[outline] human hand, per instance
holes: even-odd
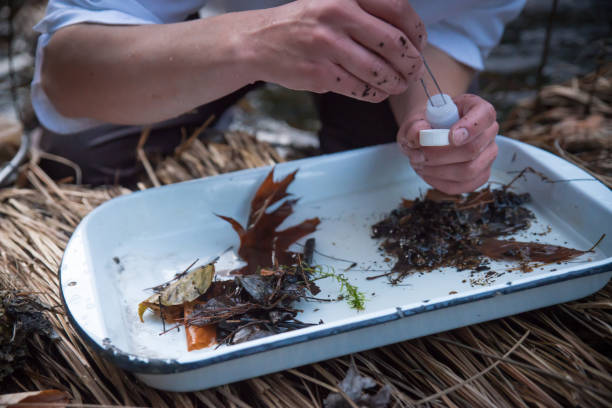
[[[245,48],[252,50],[252,68],[257,80],[277,83],[290,89],[311,91],[318,93],[333,92],[357,99],[378,103],[390,95],[403,93],[410,83],[421,76],[423,67],[419,53],[426,41],[425,27],[420,18],[407,1],[375,0],[299,0],[267,11],[263,19],[244,30]]]
[[[409,116],[401,125],[397,138],[398,143],[402,151],[409,157],[412,167],[428,184],[437,189],[448,194],[458,194],[472,191],[486,183],[490,176],[492,164],[498,153],[498,148],[494,140],[500,127],[496,120],[496,112],[492,105],[477,95],[465,94],[453,99],[457,106],[460,118],[451,128],[449,134],[451,146],[435,147],[422,147],[419,143],[419,130],[432,128],[426,120],[424,109],[420,112]]]

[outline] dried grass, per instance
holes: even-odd
[[[59,295],[57,271],[65,245],[80,219],[100,203],[131,191],[120,187],[87,188],[80,186],[55,184],[33,162],[22,168],[22,178],[29,186],[0,189],[0,286],[37,293],[42,301],[57,308],[58,313],[48,315],[61,339],[49,346],[36,337],[30,341],[34,355],[22,375],[12,377],[3,385],[13,391],[55,388],[72,394],[75,404],[170,407],[285,407],[290,406],[321,407],[324,397],[336,388],[353,360],[359,372],[393,388],[392,406],[464,407],[479,406],[514,407],[543,406],[557,407],[570,406],[590,407],[607,406],[612,399],[612,362],[610,348],[612,341],[612,285],[585,299],[401,343],[212,389],[194,393],[173,393],[158,391],[145,386],[129,374],[102,359],[83,344],[62,311]],[[189,145],[178,148],[175,155],[153,165],[143,153],[139,158],[151,168],[139,188],[169,183],[278,162],[280,158],[272,148],[242,133],[228,133],[225,143],[207,143],[195,138],[184,138]],[[550,146],[550,140],[559,140],[559,146],[567,146],[568,139],[557,136],[546,139],[543,126],[550,131],[555,125],[542,125],[528,117],[522,119],[540,145]],[[592,102],[596,113],[609,117],[599,102]],[[526,108],[518,108],[516,115],[526,115]],[[580,93],[573,100],[588,101]],[[595,173],[599,167],[588,167]],[[525,130],[521,137],[532,134]]]
[[[575,78],[562,85],[551,85],[543,88],[539,93],[538,97],[523,101],[510,113],[508,119],[502,124],[500,133],[540,147],[550,151],[581,167],[612,189],[612,62],[600,67],[597,71],[582,78]]]

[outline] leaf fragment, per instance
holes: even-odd
[[[342,408],[351,406],[346,400],[347,397],[355,405],[365,408],[383,408],[390,405],[391,393],[391,388],[389,384],[385,384],[375,392],[372,392],[378,388],[376,381],[371,377],[360,375],[357,371],[353,364],[348,370],[344,379],[337,385],[344,393],[332,392],[323,400],[325,408]]]
[[[70,395],[65,392],[54,389],[49,390],[35,391],[0,395],[0,406],[9,408],[13,406],[17,406],[17,404],[29,407],[48,407],[51,403],[55,407],[65,407],[69,403],[71,399]]]
[[[504,240],[499,240],[490,238],[483,241],[478,248],[483,254],[493,259],[500,260],[504,259],[511,260],[516,260],[526,262],[550,263],[561,262],[569,260],[586,253],[588,251],[584,251],[566,247],[549,244],[545,244],[533,242],[524,242]]]
[[[171,308],[180,306],[181,310],[177,310],[176,314],[180,316],[184,303],[193,301],[206,292],[211,285],[215,271],[213,263],[197,268],[173,282],[160,292],[153,295],[138,305],[138,314],[141,321],[143,321],[143,315],[146,310],[150,309],[157,314],[162,313],[161,308],[164,307],[164,314],[167,310],[174,318],[175,311]]]
[[[315,231],[320,222],[319,218],[308,219],[299,224],[280,231],[276,230],[293,212],[293,206],[297,203],[298,199],[287,199],[272,211],[268,212],[268,209],[290,195],[286,190],[295,177],[297,170],[291,173],[276,183],[273,179],[273,169],[258,189],[251,203],[251,209],[246,229],[237,221],[233,218],[221,215],[216,215],[230,224],[239,236],[240,240],[239,255],[248,265],[235,273],[249,275],[256,274],[260,268],[270,268],[280,264],[286,265],[295,263],[294,254],[287,250],[291,245],[301,238]]]

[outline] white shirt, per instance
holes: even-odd
[[[32,103],[40,122],[47,128],[57,133],[73,133],[103,124],[98,121],[86,118],[67,118],[58,113],[41,87],[40,79],[43,54],[43,50],[55,31],[66,26],[83,22],[116,25],[135,25],[179,22],[184,20],[190,15],[200,10],[202,17],[232,11],[267,8],[290,2],[281,0],[78,0],[50,0],[44,17],[34,28],[41,33],[36,52],[35,72],[31,88]],[[526,0],[411,0],[410,3],[426,25],[429,43],[445,52],[455,59],[477,70],[483,69],[483,61],[491,50],[500,40],[505,23],[518,16]]]

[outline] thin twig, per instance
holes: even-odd
[[[144,146],[149,136],[151,129],[150,127],[145,127],[142,132],[136,150],[138,159],[142,163],[149,178],[154,186],[157,187],[162,186],[158,179],[149,160],[148,159],[144,150]]]
[[[75,173],[75,177],[74,181],[76,185],[82,184],[82,171],[79,165],[72,161],[64,157],[43,151],[38,151],[37,154],[42,158],[60,163],[65,165],[73,169]]]
[[[175,157],[178,157],[184,152],[190,148],[194,141],[210,124],[214,119],[216,115],[213,114],[199,127],[195,130],[189,138],[184,141],[178,146],[176,148],[174,153]]]
[[[596,247],[601,243],[606,236],[605,232],[590,249],[585,252],[593,252]]]

